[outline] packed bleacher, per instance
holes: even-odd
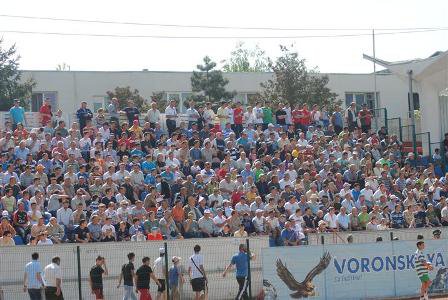
[[[253,107],[234,102],[219,102],[217,110],[209,103],[196,107],[192,100],[186,112],[187,120],[181,119],[177,102],[171,101],[162,113],[155,102],[147,112],[140,111],[130,100],[123,109],[115,97],[106,109],[93,113],[83,101],[76,113],[77,121],[67,125],[59,113],[53,113],[48,100],[39,109],[41,128],[27,128],[24,110],[17,100],[9,112],[10,118],[0,130],[1,171],[0,176],[1,200],[0,246],[23,245],[48,245],[67,242],[76,243],[226,237],[242,237],[269,234],[271,246],[306,244],[310,232],[369,231],[448,226],[448,210],[446,203],[448,188],[445,176],[435,173],[436,168],[444,169],[438,149],[427,166],[421,167],[413,153],[404,153],[401,141],[394,135],[388,135],[387,128],[372,130],[372,113],[366,106],[358,107],[354,103],[344,111],[336,107],[331,113],[324,107],[257,102]]]

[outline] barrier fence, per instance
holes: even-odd
[[[377,132],[381,127],[385,127],[388,128],[388,118],[387,109],[385,108],[376,108],[378,109],[373,109],[371,110],[372,118],[372,131]]]
[[[88,279],[90,268],[94,266],[96,257],[100,255],[105,257],[109,275],[103,278],[105,299],[123,299],[123,289],[117,289],[118,280],[122,265],[127,263],[127,254],[132,251],[136,256],[134,263],[136,270],[141,264],[141,259],[145,256],[150,257],[152,267],[155,259],[159,256],[159,248],[164,247],[164,241],[153,241],[149,242],[96,243],[86,244],[65,244],[49,246],[26,246],[2,247],[0,258],[1,289],[5,300],[26,299],[28,295],[23,292],[23,277],[25,264],[30,261],[32,252],[39,252],[39,260],[43,268],[50,263],[52,257],[57,256],[61,257],[62,283],[62,290],[65,299],[92,299]],[[209,299],[231,299],[236,297],[238,290],[238,285],[234,276],[229,272],[228,276],[222,278],[222,273],[230,261],[233,254],[237,253],[239,244],[246,243],[247,239],[231,238],[215,238],[211,239],[197,239],[166,241],[168,267],[172,266],[171,260],[173,256],[181,257],[181,266],[186,282],[180,285],[180,299],[194,299],[193,294],[189,281],[188,272],[189,258],[193,253],[193,247],[198,243],[201,247],[201,253],[204,257],[204,266],[208,279]],[[250,264],[251,289],[254,296],[262,290],[261,259],[256,259]],[[248,239],[250,252],[261,257],[261,249],[268,247],[268,237],[256,237]],[[153,299],[158,288],[152,280],[150,289]]]
[[[378,299],[404,297],[414,297],[419,295],[421,283],[415,270],[415,263],[416,241],[388,241],[384,242],[343,245],[328,245],[304,246],[299,251],[297,247],[267,248],[262,250],[263,270],[263,282],[265,289],[265,299],[286,299],[297,298],[328,299]],[[446,247],[448,240],[425,240],[425,248],[423,252],[427,261],[431,262],[435,269],[429,273],[432,283],[430,287],[430,294],[446,295],[448,291],[448,283],[445,275],[448,271],[448,251]]]

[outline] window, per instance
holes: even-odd
[[[413,93],[413,100],[414,110],[420,110],[419,94],[417,93]],[[408,102],[408,111],[411,111],[411,105],[409,97],[409,93],[407,94]]]
[[[57,93],[55,92],[34,92],[32,93],[31,102],[31,112],[39,112],[40,107],[43,105],[43,101],[48,98],[50,101],[51,108],[54,113],[58,108],[57,101]]]
[[[109,98],[108,96],[100,95],[96,95],[92,97],[93,99],[93,112],[95,112],[95,113],[101,108],[107,108],[107,106],[110,102]]]
[[[358,110],[363,104],[367,104],[368,108],[371,109],[375,109],[376,105],[374,96],[374,92],[346,92],[345,95],[345,101],[346,107],[349,107],[352,102],[356,103]],[[377,92],[377,100],[376,98],[377,102],[379,98],[379,92]]]

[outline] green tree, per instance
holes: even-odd
[[[273,72],[273,79],[261,84],[263,90],[261,94],[264,99],[268,99],[275,102],[287,102],[294,106],[298,104],[306,103],[309,105],[317,104],[321,106],[325,105],[331,110],[334,105],[340,105],[340,101],[336,101],[337,94],[333,93],[327,86],[329,79],[327,75],[323,75],[319,73],[317,68],[308,69],[305,63],[305,59],[300,59],[297,52],[290,50],[287,46],[280,46],[282,54],[276,61],[269,64]]]
[[[245,47],[244,42],[239,42],[234,50],[232,51],[229,59],[222,62],[224,63],[223,70],[226,72],[266,72],[270,70],[269,65],[269,59],[266,55],[265,51],[261,49],[257,44],[254,49],[250,49]]]
[[[235,94],[235,92],[230,92],[226,90],[226,86],[229,81],[223,77],[223,73],[219,70],[215,70],[216,63],[211,60],[207,55],[203,60],[203,65],[197,65],[197,69],[200,71],[193,71],[193,74],[191,78],[191,82],[192,90],[195,94],[193,98],[196,102],[202,102],[206,100],[208,101],[215,102],[225,99],[226,100],[231,99]]]
[[[22,75],[19,69],[19,63],[20,57],[17,53],[16,47],[14,45],[9,48],[3,48],[2,44],[4,39],[0,39],[0,111],[7,111],[12,107],[14,99],[19,99],[23,107],[27,108],[30,103],[26,100],[31,98],[32,93],[32,89],[37,83],[31,78],[22,81]]]
[[[115,98],[114,97],[118,99],[119,103],[119,108],[122,109],[128,106],[128,100],[133,100],[135,105],[140,111],[144,111],[148,109],[148,104],[146,100],[140,95],[138,90],[136,89],[132,90],[129,86],[125,87],[116,87],[114,91],[107,91],[107,94],[109,98],[110,99]]]

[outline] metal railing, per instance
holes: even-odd
[[[387,119],[387,131],[389,135],[396,135],[400,141],[403,141],[402,124],[402,122],[401,117],[397,117],[395,118],[391,118]]]

